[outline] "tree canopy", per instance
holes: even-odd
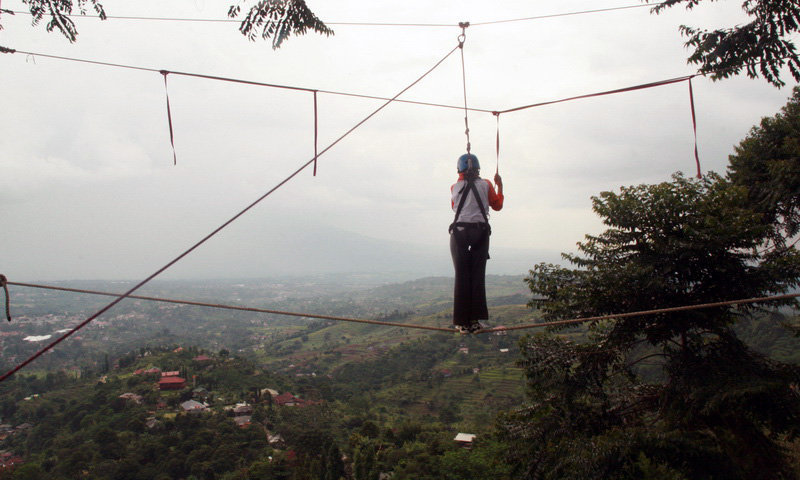
[[[761,216],[760,221],[771,228],[770,239],[775,248],[781,249],[800,233],[800,88],[794,87],[793,96],[776,116],[762,119],[759,125],[753,127],[748,135],[735,149],[735,153],[729,156],[728,176],[735,184],[747,189],[750,203]]]
[[[237,18],[243,12],[242,3],[250,4],[239,27],[240,32],[252,41],[259,37],[272,40],[272,48],[278,48],[292,35],[304,35],[309,29],[327,36],[333,34],[333,30],[326,26],[310,9],[304,0],[249,0],[229,6],[228,13],[229,18]],[[74,14],[86,15],[91,8],[103,21],[108,17],[100,0],[22,0],[22,3],[28,5],[35,26],[41,23],[45,18],[50,17],[45,26],[48,32],[59,31],[71,42],[77,41],[78,31],[70,16]],[[13,13],[5,9],[3,13]]]
[[[786,84],[781,78],[780,69],[787,65],[795,81],[800,81],[800,60],[792,38],[800,26],[800,4],[792,0],[743,0],[742,9],[753,20],[748,23],[731,27],[710,30],[684,25],[680,27],[681,34],[689,39],[685,42],[685,46],[695,49],[688,59],[688,63],[699,65],[699,73],[709,74],[712,79],[722,79],[737,75],[744,69],[750,79],[762,76],[770,83],[779,87]],[[643,0],[647,2],[656,4],[651,11],[657,14],[669,8],[682,5],[689,11],[705,0],[657,0]]]
[[[732,327],[736,319],[756,307],[720,307],[619,319],[591,324],[591,342],[577,343],[546,335],[527,339],[522,345],[523,364],[526,369],[530,405],[500,420],[500,428],[511,449],[512,460],[522,466],[523,478],[793,478],[781,441],[794,439],[800,425],[800,400],[796,392],[800,370],[754,352],[738,338]],[[758,213],[749,208],[747,190],[713,173],[698,181],[676,174],[671,182],[622,188],[619,193],[605,192],[593,199],[594,208],[609,228],[600,235],[589,235],[577,246],[581,254],[564,256],[576,269],[544,264],[537,265],[526,279],[532,292],[548,299],[540,305],[545,321],[762,296],[795,288],[800,280],[800,256],[794,248],[784,249],[780,255],[761,255],[758,249],[770,232]]]

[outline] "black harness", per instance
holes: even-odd
[[[488,216],[486,212],[486,209],[482,203],[478,190],[474,183],[476,177],[470,176],[464,179],[466,183],[459,192],[461,197],[455,213],[454,221],[449,227],[448,231],[452,234],[455,227],[474,228],[486,228],[491,235],[491,228],[488,222]],[[477,222],[457,222],[459,216],[465,203],[466,199],[471,191],[475,197],[477,204],[484,219],[485,223]],[[469,191],[465,192],[463,191],[469,187]]]

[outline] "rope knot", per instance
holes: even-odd
[[[9,53],[11,54],[16,53],[16,50],[11,48],[0,46],[0,53]]]

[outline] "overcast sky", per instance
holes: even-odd
[[[209,233],[313,157],[313,103],[312,94],[170,75],[169,86],[178,163],[173,167],[161,74],[16,54],[0,56],[0,271],[14,281],[144,278]],[[448,187],[454,182],[456,158],[465,150],[463,110],[393,103],[320,158],[317,178],[308,169],[164,274],[165,278],[261,277],[322,272],[404,272],[411,276],[451,275],[447,228],[452,219]],[[476,23],[638,4],[636,0],[485,1],[308,1],[311,8],[334,28],[336,35],[293,37],[277,51],[266,41],[248,42],[232,23],[76,19],[80,39],[72,45],[62,36],[31,25],[30,15],[1,16],[0,45],[18,50],[150,68],[213,75],[310,88],[391,97],[425,72],[457,44],[459,27],[387,27],[334,25],[341,22],[410,23]],[[636,92],[564,103],[502,115],[500,169],[506,189],[506,208],[492,215],[492,253],[488,273],[523,274],[538,261],[557,261],[587,234],[601,231],[602,225],[591,209],[590,196],[625,185],[666,181],[675,171],[694,172],[693,138],[686,82]],[[645,8],[469,27],[464,48],[469,106],[497,110],[694,74],[677,27],[682,23],[712,28],[744,22],[737,0],[702,5],[689,14],[677,9],[655,17]],[[700,78],[693,80],[702,168],[724,173],[728,154],[761,117],[774,115],[791,95],[791,85],[781,89],[745,77],[716,82]],[[149,17],[224,18],[231,2],[203,0],[103,0],[108,15]],[[319,94],[319,144],[322,149],[380,105],[379,101]],[[455,54],[401,98],[452,105],[463,103],[460,58]],[[472,143],[487,178],[495,172],[495,117],[485,113],[469,113]],[[4,0],[4,9],[25,10],[20,0]]]

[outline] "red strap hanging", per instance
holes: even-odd
[[[702,174],[700,164],[698,151],[697,138],[696,116],[695,109],[694,100],[692,84],[692,77],[689,77],[688,81],[689,89],[689,93],[691,109],[692,121],[694,136],[694,153],[696,162],[697,172],[697,178],[702,178]]]
[[[318,116],[317,93],[316,89],[313,93],[314,117],[314,157],[313,176],[316,176],[317,172],[318,145]]]
[[[167,76],[170,72],[164,70],[159,71],[164,77],[167,110],[169,129],[171,146],[173,151],[173,155],[174,165],[178,164],[177,163],[176,154],[174,143],[174,138],[172,121],[170,105],[168,93],[167,80]]]
[[[496,175],[500,174],[499,173],[499,163],[500,141],[499,120],[500,116],[500,112],[493,112],[493,114],[496,118]]]

